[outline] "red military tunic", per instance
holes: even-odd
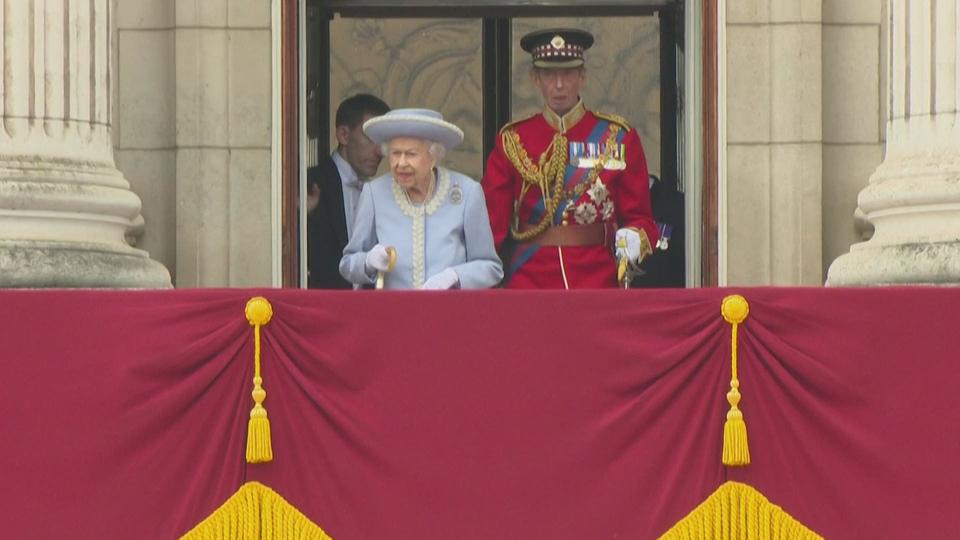
[[[648,170],[639,135],[620,118],[587,111],[580,103],[562,119],[550,110],[504,127],[489,158],[482,183],[495,242],[501,254],[509,256],[508,288],[605,288],[617,286],[617,266],[612,245],[613,234],[620,227],[636,228],[641,237],[643,255],[648,254],[658,235],[650,204]],[[546,239],[574,232],[573,228],[605,230],[606,242],[590,245],[559,245]]]

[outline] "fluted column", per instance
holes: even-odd
[[[131,247],[124,238],[134,227],[139,226],[140,200],[114,164],[111,136],[113,0],[0,0],[0,26],[3,60],[0,82],[0,271],[0,287],[170,287],[169,272],[145,252]]]
[[[956,0],[890,0],[888,4],[889,92],[886,156],[858,198],[859,209],[872,224],[875,232],[869,241],[853,245],[848,253],[835,260],[828,271],[827,285],[914,284],[960,284],[960,126],[958,122],[959,84],[958,26],[960,21]]]

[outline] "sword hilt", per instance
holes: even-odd
[[[629,264],[628,256],[626,254],[627,243],[625,238],[622,237],[616,240],[616,245],[618,252],[622,254],[618,257],[617,266],[617,280],[620,287],[625,289],[629,288],[628,270]]]

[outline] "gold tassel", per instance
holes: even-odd
[[[731,387],[726,396],[731,407],[727,414],[724,427],[722,461],[725,466],[743,466],[750,464],[750,456],[748,443],[747,430],[742,411],[738,407],[741,397],[737,372],[737,339],[738,327],[747,317],[749,313],[749,306],[745,298],[739,295],[731,295],[724,298],[721,308],[721,312],[725,320],[732,325],[731,340]]]
[[[260,330],[261,326],[265,325],[272,319],[272,307],[265,297],[254,297],[247,302],[245,310],[246,317],[250,325],[254,326],[255,342],[255,368],[253,381],[254,387],[252,394],[254,406],[250,413],[246,450],[246,459],[248,463],[262,463],[272,461],[273,457],[269,421],[266,409],[261,405],[266,397],[266,391],[262,388]]]

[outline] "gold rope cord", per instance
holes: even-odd
[[[609,134],[605,142],[604,151],[584,181],[579,182],[573,189],[565,189],[565,174],[568,157],[567,139],[562,133],[557,132],[547,149],[542,153],[536,165],[532,162],[523,145],[517,132],[512,129],[505,130],[502,135],[502,141],[505,153],[523,180],[518,202],[522,200],[531,186],[539,186],[545,202],[545,210],[542,219],[529,230],[519,231],[518,215],[519,203],[514,211],[514,218],[511,224],[511,235],[517,242],[524,242],[540,234],[550,226],[554,215],[561,201],[565,198],[577,199],[594,183],[616,148],[616,140],[621,128],[616,124],[611,124]]]
[[[281,496],[268,487],[257,482],[249,482],[244,485],[215,511],[180,538],[187,540],[245,540],[249,539],[282,540],[294,538],[305,540],[331,540],[330,536]]]
[[[661,540],[813,540],[823,538],[791,516],[780,507],[772,503],[761,493],[749,485],[729,481],[723,484],[700,505],[661,536]]]

